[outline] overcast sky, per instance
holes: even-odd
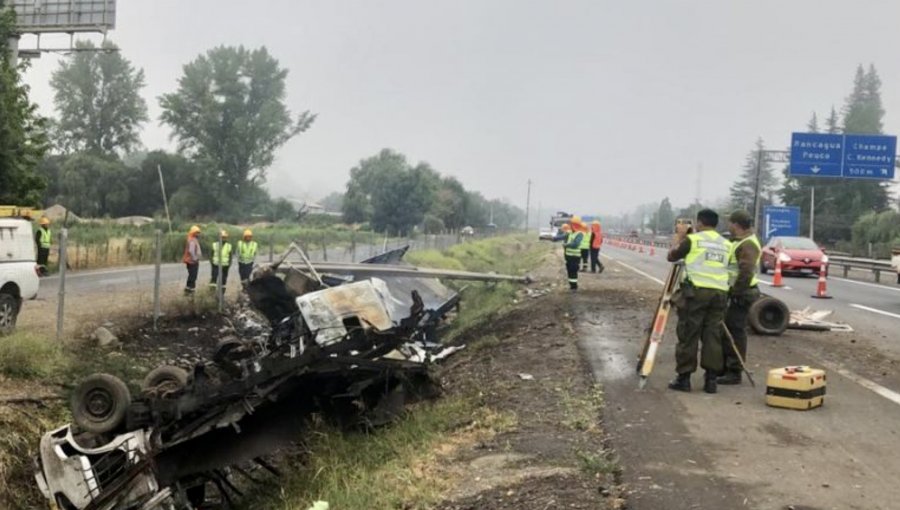
[[[265,46],[289,71],[287,101],[292,111],[312,110],[320,115],[312,129],[284,145],[268,175],[272,194],[319,197],[344,186],[351,166],[387,146],[459,179],[469,188],[525,206],[526,180],[533,180],[532,205],[611,214],[632,210],[635,205],[669,196],[676,205],[687,204],[697,193],[697,168],[702,165],[701,199],[707,202],[725,196],[757,136],[780,149],[788,144],[791,130],[802,130],[814,110],[823,117],[833,104],[839,109],[850,89],[856,64],[874,64],[882,77],[886,133],[900,132],[900,2],[851,0],[689,1],[448,0],[356,1],[119,0],[117,28],[109,35],[135,65],[145,70],[151,120],[142,137],[147,149],[173,148],[167,128],[159,125],[158,96],[175,89],[183,65],[213,45]],[[33,98],[50,115],[53,95],[47,83],[59,57],[44,55],[27,74]],[[45,35],[43,46],[64,44]],[[33,46],[33,39],[25,38],[22,47]]]

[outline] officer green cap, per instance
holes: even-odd
[[[753,222],[751,216],[747,211],[743,210],[737,210],[732,212],[729,218],[729,222],[739,225],[744,228],[750,228]]]

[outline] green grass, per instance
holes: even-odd
[[[49,336],[20,330],[8,336],[0,338],[0,373],[13,378],[38,379],[44,379],[67,370],[69,362],[62,346]]]
[[[298,455],[294,464],[298,467],[289,473],[280,492],[254,495],[245,504],[245,508],[264,508],[288,510],[305,510],[316,501],[327,501],[332,509],[414,509],[425,508],[437,501],[450,482],[440,470],[438,449],[448,433],[464,430],[468,433],[494,433],[507,430],[515,425],[513,417],[493,413],[477,406],[472,399],[454,398],[430,403],[423,403],[412,408],[400,419],[389,426],[371,433],[345,433],[318,422],[306,434],[306,453]]]

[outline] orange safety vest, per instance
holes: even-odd
[[[591,246],[594,249],[599,249],[602,244],[602,230],[600,224],[592,224],[591,227],[592,233],[594,234]]]

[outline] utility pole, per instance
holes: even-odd
[[[757,160],[755,184],[754,201],[753,200],[754,208],[753,225],[756,226],[759,224],[760,210],[760,197],[761,177],[763,154],[763,150],[761,147],[757,152]]]
[[[529,221],[530,202],[531,188],[532,181],[528,178],[527,185],[526,207],[525,210],[525,233],[528,233]]]
[[[809,235],[810,239],[814,241],[814,237],[815,207],[815,186],[811,186],[810,205],[810,214]]]
[[[169,210],[166,191],[163,176],[161,169],[161,165],[158,164],[157,167],[160,183],[164,204],[164,206],[170,234],[172,233],[172,225]]]

